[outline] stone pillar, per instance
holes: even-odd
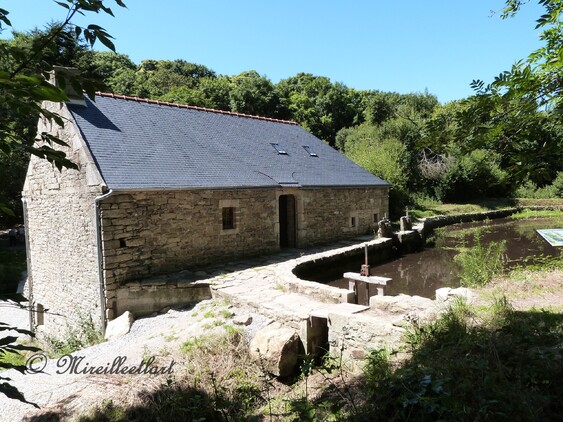
[[[389,219],[385,218],[383,220],[379,221],[378,226],[379,227],[378,232],[378,238],[392,238],[393,236],[393,232],[391,223]]]
[[[411,218],[407,215],[400,218],[400,231],[408,231],[412,230],[412,222]]]

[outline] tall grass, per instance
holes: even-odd
[[[436,321],[419,327],[414,327],[407,338],[411,351],[411,357],[394,368],[383,354],[375,352],[368,357],[365,391],[367,395],[360,414],[354,415],[353,420],[394,421],[432,421],[436,420],[459,421],[492,420],[497,421],[528,421],[559,420],[563,407],[561,402],[563,371],[560,346],[563,339],[563,315],[544,311],[516,312],[504,297],[497,300],[484,315],[462,303],[455,305]]]
[[[506,248],[506,241],[491,242],[487,245],[483,245],[480,232],[474,233],[474,246],[463,248],[461,252],[454,257],[455,262],[459,265],[461,270],[460,277],[462,285],[473,287],[485,285],[491,281],[493,277],[503,272],[503,265]]]

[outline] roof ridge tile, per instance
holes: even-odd
[[[98,92],[95,94],[102,97],[107,97],[117,99],[140,102],[150,104],[188,109],[215,113],[229,115],[239,117],[268,121],[293,125],[299,125],[297,122],[286,120],[266,117],[234,112],[209,108],[175,103],[157,100],[152,100],[144,98],[108,93]]]

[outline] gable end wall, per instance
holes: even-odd
[[[65,105],[51,104],[53,110],[69,120],[63,129],[46,121],[39,121],[38,133],[45,131],[55,134],[68,143],[70,148],[63,148],[69,159],[79,165],[79,170],[65,169],[61,171],[45,160],[32,156],[26,178],[23,195],[26,206],[26,231],[30,255],[28,259],[30,280],[26,289],[32,296],[34,308],[39,304],[50,311],[43,316],[44,325],[36,327],[38,331],[63,336],[68,325],[76,327],[76,322],[90,316],[97,325],[101,324],[100,296],[95,225],[95,198],[102,194],[102,181],[90,155]],[[36,323],[42,319],[33,314]]]

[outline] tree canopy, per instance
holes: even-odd
[[[0,147],[6,154],[18,150],[42,156],[61,166],[73,166],[53,145],[59,141],[39,133],[46,142],[41,148],[34,147],[36,117],[46,112],[39,107],[41,99],[62,100],[65,94],[47,83],[48,71],[55,65],[78,67],[84,79],[75,81],[91,95],[95,88],[121,94],[296,121],[313,134],[345,153],[377,175],[394,182],[395,201],[400,208],[413,201],[413,192],[448,200],[459,200],[468,196],[459,194],[473,180],[469,175],[484,174],[467,168],[483,150],[488,153],[491,174],[500,178],[489,191],[470,190],[477,195],[506,195],[514,193],[521,185],[530,184],[539,188],[549,185],[563,169],[561,77],[563,60],[561,14],[563,0],[538,0],[546,12],[537,19],[543,46],[488,83],[473,80],[475,96],[442,105],[428,92],[404,94],[371,90],[357,90],[323,76],[301,73],[275,83],[252,69],[236,75],[220,75],[206,66],[183,60],[154,60],[149,58],[136,65],[126,54],[92,51],[91,46],[96,39],[112,48],[111,37],[96,25],[78,28],[70,23],[73,7],[87,3],[90,11],[106,11],[100,1],[82,2],[67,0],[69,16],[64,21],[51,23],[46,29],[14,34],[11,40],[0,42],[0,88],[5,99],[0,106]],[[0,194],[0,202],[7,203],[23,179],[25,160],[18,151],[14,161],[19,176],[7,178],[16,184]],[[507,0],[502,16],[507,19],[526,6],[524,1]],[[392,176],[386,164],[376,165],[372,163],[393,163],[401,177]],[[444,179],[454,184],[464,179],[457,189],[443,189]],[[6,25],[7,13],[0,10],[0,23]],[[454,176],[452,170],[468,174]]]

